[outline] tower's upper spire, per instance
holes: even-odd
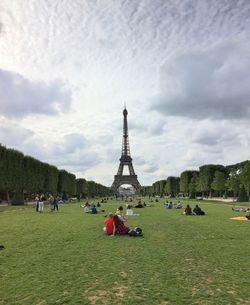
[[[119,187],[120,186],[124,184],[131,184],[137,191],[141,187],[134,170],[133,168],[132,159],[130,153],[129,141],[128,134],[128,128],[127,117],[128,111],[127,111],[125,103],[124,102],[123,119],[123,132],[122,151],[120,161],[120,163],[117,174],[111,187],[111,189],[117,192]],[[127,174],[123,175],[123,170],[126,165],[128,168],[129,174]]]
[[[126,105],[123,111],[123,115],[126,116],[127,116],[128,112],[126,108]]]
[[[126,102],[124,102],[124,107],[123,114],[124,116],[128,114],[126,107]]]
[[[130,156],[130,152],[128,136],[128,129],[127,116],[128,112],[125,105],[125,107],[123,111],[123,117],[124,115],[123,124],[123,134],[122,151],[122,156]]]

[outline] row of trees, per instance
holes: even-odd
[[[22,153],[16,150],[7,148],[0,144],[0,199],[5,199],[9,202],[18,203],[24,203],[24,196],[28,198],[37,193],[47,193],[60,194],[65,197],[70,196],[86,197],[101,196],[108,196],[110,193],[110,189],[93,181],[87,181],[84,179],[76,179],[75,175],[64,170],[60,170],[56,167],[47,163],[42,162],[30,156],[26,156]]]
[[[210,164],[199,167],[199,171],[191,170],[187,170],[181,173],[180,177],[169,177],[165,180],[156,181],[152,186],[143,187],[141,191],[143,195],[166,195],[166,194],[175,196],[179,193],[185,194],[193,199],[197,196],[204,196],[208,197],[217,196],[228,196],[239,197],[240,194],[246,193],[245,199],[249,199],[250,185],[250,161],[246,161],[228,166]]]

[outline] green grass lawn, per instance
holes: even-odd
[[[140,226],[145,236],[136,238],[124,236],[106,237],[103,232],[104,214],[92,215],[84,214],[78,203],[59,205],[59,212],[50,213],[47,205],[43,214],[36,213],[33,206],[17,207],[0,207],[0,244],[5,245],[5,250],[0,251],[0,305],[63,305],[92,304],[119,305],[138,304],[159,305],[174,304],[183,305],[188,304],[235,305],[250,304],[250,278],[249,273],[250,251],[250,221],[236,221],[229,218],[246,214],[232,212],[230,205],[224,203],[203,201],[198,203],[207,214],[206,216],[184,216],[179,209],[168,210],[163,207],[163,199],[153,207],[135,210],[141,216],[128,218],[128,227]],[[113,200],[101,206],[106,212],[113,211],[121,204]],[[193,208],[195,202],[190,202]]]

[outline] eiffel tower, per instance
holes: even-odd
[[[112,191],[118,192],[118,189],[121,185],[126,184],[132,185],[137,191],[141,188],[141,186],[138,180],[133,167],[132,160],[130,153],[129,141],[128,136],[128,127],[127,118],[128,112],[126,108],[126,106],[123,111],[123,135],[122,150],[119,167],[118,170],[117,175],[114,176],[114,181],[111,187]],[[124,166],[128,166],[129,174],[130,175],[123,175],[123,172]]]

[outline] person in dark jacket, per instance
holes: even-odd
[[[197,204],[193,210],[193,213],[196,215],[205,215],[205,212],[201,210],[201,209]]]

